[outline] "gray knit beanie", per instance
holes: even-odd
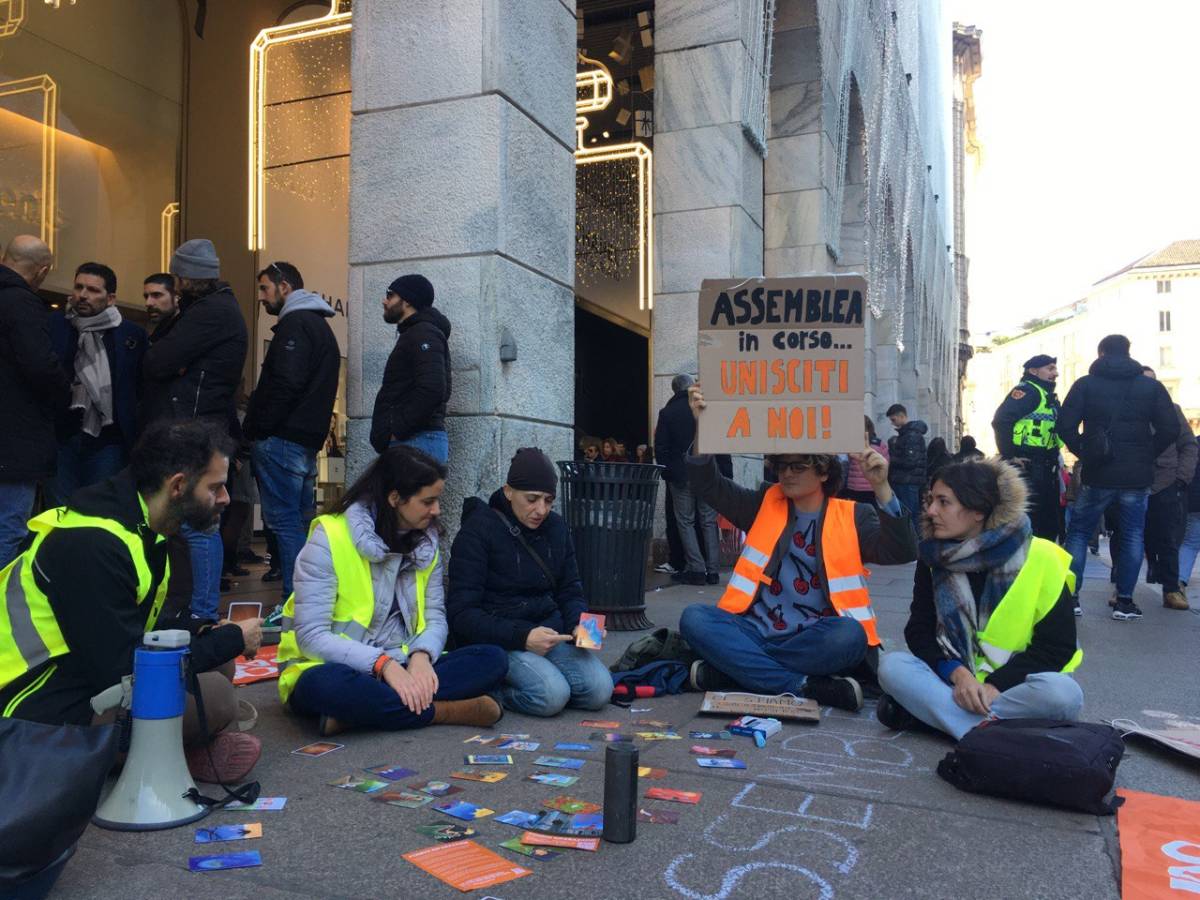
[[[200,280],[220,278],[220,262],[212,242],[207,239],[193,239],[185,242],[176,249],[172,257],[169,269],[170,273],[181,278]]]

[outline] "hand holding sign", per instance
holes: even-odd
[[[857,462],[863,473],[875,492],[876,498],[880,506],[885,506],[891,501],[893,494],[888,481],[889,463],[877,450],[869,448],[864,452],[851,453],[850,457]]]
[[[700,384],[697,382],[688,388],[688,393],[689,405],[694,417],[699,420],[701,412],[706,406]]]

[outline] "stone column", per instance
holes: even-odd
[[[552,0],[356,0],[352,38],[352,101],[350,222],[349,477],[354,477],[375,455],[368,442],[372,406],[397,332],[382,321],[381,302],[390,280],[403,273],[421,272],[435,285],[437,307],[452,321],[453,394],[449,407],[450,474],[442,514],[453,530],[465,495],[489,493],[502,483],[512,453],[520,446],[539,445],[554,459],[571,459],[573,411],[574,128],[575,18],[573,4]],[[517,360],[501,364],[498,348],[506,329],[517,342]]]
[[[655,107],[654,170],[655,292],[652,336],[655,411],[670,397],[670,378],[677,373],[697,371],[697,302],[702,279],[761,275],[763,271],[763,160],[742,133],[742,85],[750,66],[747,44],[752,23],[748,5],[736,0],[657,0],[655,15]]]

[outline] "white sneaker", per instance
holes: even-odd
[[[669,562],[665,562],[654,567],[654,571],[665,574],[675,574],[679,571],[673,567]]]

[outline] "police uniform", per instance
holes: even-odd
[[[1059,451],[1063,444],[1057,433],[1057,420],[1060,407],[1054,384],[1027,373],[1022,381],[1015,386],[998,408],[992,422],[998,449],[1003,459],[1027,459],[1023,473],[1030,492],[1029,514],[1034,535],[1055,541],[1060,531],[1060,502]],[[1034,357],[1026,362],[1026,370],[1050,364],[1055,359],[1044,355]]]

